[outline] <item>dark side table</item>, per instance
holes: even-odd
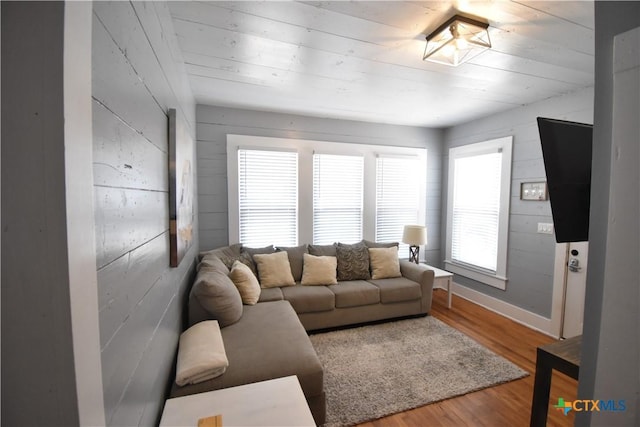
[[[546,423],[549,406],[549,398],[552,374],[552,370],[555,369],[577,380],[579,375],[581,340],[582,336],[578,336],[571,338],[551,343],[537,348],[535,380],[531,411],[530,427],[545,427]]]

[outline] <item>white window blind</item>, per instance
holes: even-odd
[[[296,246],[298,242],[298,156],[297,152],[260,150],[238,149],[239,236],[240,242],[247,246],[254,247],[259,247],[272,244],[283,246]]]
[[[360,156],[339,155],[314,153],[313,158],[313,244],[331,244],[335,242],[354,243],[362,240],[363,218],[363,186],[364,158]]]
[[[401,242],[404,226],[408,224],[420,224],[419,211],[420,198],[419,194],[420,182],[416,177],[421,175],[418,171],[419,162],[417,157],[394,157],[378,156],[376,163],[376,214],[375,239],[379,242]],[[400,244],[400,256],[408,255],[408,245]]]
[[[496,272],[497,266],[500,211],[501,177],[502,152],[497,152],[466,157],[455,158],[454,165],[453,202],[452,224],[451,255],[452,260],[461,263],[467,264],[491,271]]]

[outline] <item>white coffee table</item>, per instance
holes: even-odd
[[[316,426],[296,375],[282,378],[170,399],[166,401],[159,427],[197,426],[199,419],[221,414],[223,427],[243,426]]]
[[[446,288],[448,293],[448,303],[447,305],[450,310],[452,304],[452,287],[453,273],[444,270],[425,264],[426,266],[434,271],[434,287]]]

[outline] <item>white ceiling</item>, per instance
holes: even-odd
[[[221,2],[171,2],[169,8],[197,103],[343,119],[434,127],[446,127],[594,85],[594,14],[592,1],[487,1],[461,0],[456,2],[442,1],[381,1],[263,2],[243,1]],[[489,20],[493,48],[457,68],[422,61],[426,35],[454,14],[457,10]]]

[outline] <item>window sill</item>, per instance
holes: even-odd
[[[474,269],[471,267],[462,265],[445,259],[445,269],[451,272],[474,280],[488,285],[502,290],[506,290],[506,284],[508,280],[506,277],[486,272],[479,269]]]

